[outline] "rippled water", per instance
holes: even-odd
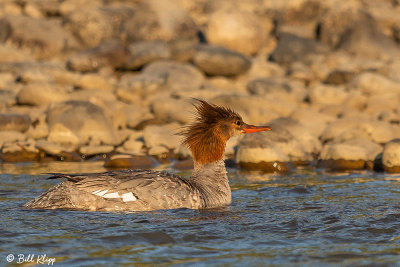
[[[231,207],[221,210],[198,211],[182,209],[178,210],[132,213],[127,214],[71,211],[33,211],[21,209],[21,205],[60,181],[46,180],[42,172],[75,172],[102,171],[101,163],[52,163],[44,165],[30,164],[14,165],[6,164],[0,165],[0,226],[0,267],[7,264],[6,255],[15,254],[14,262],[18,260],[18,254],[28,255],[33,254],[35,263],[39,255],[54,258],[56,266],[97,266],[159,264],[166,266],[195,264],[199,266],[221,265],[244,266],[319,266],[323,264],[329,266],[354,266],[367,265],[400,266],[400,176],[368,172],[335,174],[318,171],[299,170],[295,173],[283,176],[244,172],[230,170],[230,179],[233,192],[233,202]]]

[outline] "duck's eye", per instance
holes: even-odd
[[[239,120],[237,120],[235,124],[239,126],[241,125],[241,121]]]

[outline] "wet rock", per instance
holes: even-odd
[[[123,146],[123,151],[126,153],[136,155],[142,155],[144,154],[143,147],[144,149],[143,135],[141,132],[137,132],[139,133],[131,134],[128,138],[124,143]]]
[[[67,65],[69,69],[82,72],[87,71],[94,71],[100,68],[107,66],[114,68],[118,67],[122,67],[128,59],[130,55],[129,51],[120,41],[114,40],[104,42],[93,48],[81,51],[74,55],[68,60]]]
[[[197,41],[198,39],[197,34],[198,30],[196,25],[190,16],[184,9],[180,7],[178,3],[174,1],[165,1],[149,0],[136,5],[134,14],[132,15],[123,23],[121,36],[123,40],[129,43],[140,41],[160,40],[165,41],[172,41],[181,39]]]
[[[251,65],[251,61],[245,56],[237,52],[219,46],[203,45],[197,49],[193,59],[194,64],[207,74],[210,75],[235,76],[241,74],[245,72],[249,69]]]
[[[86,47],[95,47],[103,42],[118,38],[121,32],[120,29],[124,21],[133,15],[133,9],[128,6],[121,6],[119,7],[92,7],[79,9],[68,14],[65,18],[65,27],[71,31]]]
[[[147,169],[154,168],[155,166],[159,165],[159,162],[155,159],[151,157],[147,156],[136,156],[130,155],[119,154],[112,156],[110,159],[105,161],[104,166],[105,168],[120,169]]]
[[[34,83],[26,85],[21,89],[17,95],[17,100],[18,104],[25,105],[41,106],[45,106],[51,103],[55,103],[64,101],[68,99],[68,92],[72,90],[72,87],[45,83]]]
[[[280,37],[277,45],[271,56],[271,60],[278,63],[283,65],[290,64],[297,61],[302,62],[306,62],[308,57],[312,55],[320,54],[324,54],[328,52],[328,48],[321,44],[311,39],[304,38],[291,34],[287,33],[283,33]]]
[[[38,161],[41,157],[41,156],[38,149],[37,150],[33,141],[18,141],[17,143],[11,142],[13,143],[5,143],[1,148],[1,141],[0,144],[1,151],[0,154],[0,161],[9,162],[21,162]]]
[[[171,53],[169,47],[164,43],[158,40],[154,41],[141,41],[130,44],[128,47],[130,54],[129,58],[123,67],[127,69],[132,69],[134,70],[142,67],[147,64],[157,60],[165,59],[169,59],[171,57]]]
[[[350,88],[359,90],[365,94],[370,95],[378,95],[392,93],[400,93],[400,82],[395,81],[385,77],[381,74],[370,72],[365,72],[358,75],[351,81]]]
[[[290,162],[303,163],[309,162],[313,160],[315,156],[320,150],[321,145],[317,136],[313,135],[307,128],[298,122],[288,118],[280,118],[267,124],[273,129],[265,133],[257,133],[249,135],[245,135],[239,143],[236,155],[236,162],[241,166],[247,168],[259,168],[266,171],[275,170],[280,168],[284,171],[290,167],[286,163]]]
[[[149,155],[160,155],[176,148],[180,145],[181,141],[181,137],[176,134],[181,126],[175,123],[170,124],[161,126],[155,125],[150,125],[145,128],[143,132],[144,141],[147,148],[153,152],[149,151]]]
[[[320,105],[324,106],[329,105],[337,105],[342,104],[347,97],[348,97],[348,93],[346,92],[345,88],[336,86],[325,85],[321,84],[317,84],[309,88],[309,91],[308,98],[312,104],[316,105]]]
[[[27,115],[18,114],[6,113],[0,113],[0,131],[14,131],[25,132],[30,126],[32,122],[29,116]]]
[[[192,170],[194,168],[194,164],[193,159],[185,159],[187,160],[178,161],[174,164],[172,165],[173,169],[178,170]]]
[[[72,152],[75,148],[71,147],[66,147],[50,142],[42,140],[38,140],[35,145],[38,149],[45,152],[46,154],[54,156],[60,156],[64,154],[64,153],[68,153]]]
[[[54,125],[59,124],[63,125],[64,129],[68,129],[72,133],[79,138],[79,144],[85,144],[89,142],[93,145],[105,144],[114,145],[118,144],[120,141],[111,121],[102,108],[89,102],[81,101],[69,101],[53,105],[49,108],[47,118],[51,135],[51,130]],[[60,131],[60,138],[53,137],[57,140],[63,140],[65,134],[70,134],[66,131]],[[58,131],[63,127],[57,127]]]
[[[54,56],[65,50],[73,49],[77,47],[77,43],[74,37],[62,27],[60,22],[55,20],[51,21],[42,19],[37,19],[25,16],[4,16],[0,21],[0,27],[2,27],[8,31],[7,40],[5,41],[12,43],[22,49],[30,51],[36,58],[41,59],[49,58]]]
[[[373,141],[380,144],[383,144],[391,140],[396,137],[392,127],[390,124],[385,122],[366,119],[354,118],[345,118],[337,120],[328,125],[328,126],[321,135],[321,142],[327,142],[332,141],[341,142],[352,139],[361,138]]]
[[[4,131],[0,131],[0,145],[4,144],[5,143],[12,143],[18,141],[22,141],[26,139],[26,136],[22,133],[18,131],[12,130],[2,130]]]
[[[231,9],[222,9],[218,10],[209,16],[207,23],[206,33],[207,39],[210,43],[224,46],[228,48],[247,55],[251,55],[257,53],[265,41],[268,37],[268,28],[254,14],[245,10]]]
[[[96,146],[83,146],[79,148],[79,152],[86,157],[89,156],[97,155],[102,154],[106,154],[111,152],[114,150],[114,146],[106,145],[98,145]]]
[[[399,173],[400,171],[400,139],[395,139],[385,144],[384,148],[382,158],[383,165],[386,172],[393,173]]]
[[[376,143],[369,140],[363,139],[354,139],[339,143],[329,143],[324,146],[321,152],[320,157],[320,165],[335,170],[358,169],[365,169],[367,162],[372,162],[382,151],[382,147]]]

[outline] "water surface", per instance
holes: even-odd
[[[229,175],[233,193],[233,203],[229,208],[218,210],[189,210],[185,209],[134,213],[113,213],[66,211],[33,211],[20,208],[24,204],[60,181],[46,180],[45,172],[89,172],[104,171],[100,163],[49,163],[45,164],[0,164],[0,266],[7,265],[6,256],[12,253],[15,257],[12,266],[22,266],[15,263],[19,254],[28,255],[33,253],[35,262],[40,255],[56,259],[55,266],[109,266],[159,264],[165,266],[173,265],[220,266],[321,266],[358,266],[363,265],[400,266],[400,175],[379,174],[370,172],[350,173],[327,173],[321,170],[301,170],[285,176],[230,170]],[[180,174],[189,176],[188,172]]]

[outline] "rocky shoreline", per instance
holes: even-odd
[[[10,0],[0,2],[0,162],[63,160],[71,161],[104,160],[107,168],[151,168],[160,161],[187,160],[176,164],[176,168],[191,167],[190,154],[180,143],[180,137],[174,134],[191,119],[191,98],[201,98],[213,103],[234,108],[247,123],[271,125],[273,131],[234,138],[227,144],[226,157],[238,167],[273,172],[286,171],[297,165],[315,166],[335,170],[370,170],[400,173],[400,15],[400,4],[396,1],[289,0],[279,2],[272,0],[224,1],[201,0],[151,1],[65,0]]]

